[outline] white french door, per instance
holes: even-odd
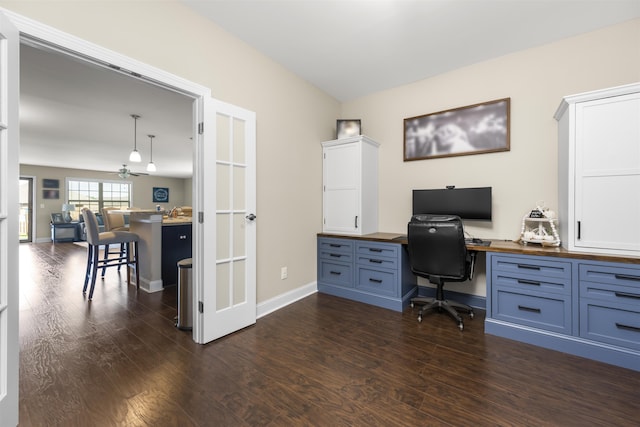
[[[18,116],[19,94],[19,35],[17,29],[4,14],[0,13],[0,426],[14,426],[18,424],[18,372],[19,368],[18,351],[18,269],[18,222],[16,213],[18,206],[18,178],[19,129]]]
[[[206,343],[256,323],[256,122],[255,113],[214,99],[204,99],[203,117],[204,131],[200,136],[196,155],[197,183],[195,200],[201,203],[196,209],[200,217],[195,225],[196,231],[196,257],[194,267],[200,265],[194,276],[194,302],[197,308],[194,326],[194,339],[200,343]]]

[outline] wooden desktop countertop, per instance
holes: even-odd
[[[467,249],[479,252],[493,252],[528,255],[548,256],[586,260],[640,264],[640,257],[621,255],[598,254],[594,253],[570,251],[561,247],[545,247],[535,244],[524,244],[511,240],[487,239],[482,239],[491,242],[489,246],[478,245],[471,243],[467,243]],[[343,238],[383,242],[390,243],[407,244],[407,235],[399,233],[378,232],[365,235],[346,235],[326,233],[318,233],[318,237]]]

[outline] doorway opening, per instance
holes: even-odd
[[[34,209],[34,177],[20,177],[19,184],[19,235],[20,243],[31,242],[33,241],[34,227],[34,219],[33,215]]]

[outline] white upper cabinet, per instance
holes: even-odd
[[[565,97],[555,115],[559,123],[559,173],[558,182],[560,231],[563,246],[570,250],[623,255],[640,255],[640,83]]]
[[[323,151],[323,232],[330,233],[356,235],[370,234],[378,231],[378,150],[379,144],[366,136],[352,137],[329,141],[322,143]]]

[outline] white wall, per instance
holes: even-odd
[[[432,78],[378,93],[342,105],[342,117],[360,118],[366,134],[380,142],[380,231],[405,232],[411,213],[411,190],[415,188],[443,188],[447,186],[493,186],[493,220],[491,224],[467,223],[467,231],[478,237],[509,239],[518,239],[523,215],[541,200],[549,207],[557,211],[557,125],[553,116],[563,96],[640,81],[640,19],[543,46],[519,52],[463,68]],[[511,150],[506,152],[403,162],[403,119],[507,97],[511,97]],[[471,291],[468,286],[451,284],[448,288],[485,296],[484,270],[482,267]]]

